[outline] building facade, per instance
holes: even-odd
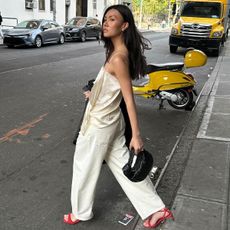
[[[15,26],[17,22],[20,22],[24,20],[31,19],[48,19],[57,21],[60,25],[64,24],[69,19],[77,15],[77,10],[81,4],[79,4],[85,0],[28,0],[0,0],[0,9],[3,19],[3,25]]]
[[[101,22],[103,15],[103,14],[106,8],[111,5],[118,4],[124,4],[130,7],[131,9],[131,4],[132,0],[88,0],[88,15],[93,17],[97,17]]]
[[[3,17],[3,26],[15,26],[19,22],[30,19],[48,19],[53,20],[60,24],[60,25],[64,25],[67,21],[73,17],[78,16],[87,16],[96,17],[101,20],[105,9],[109,6],[115,4],[125,4],[131,7],[131,0],[0,0],[0,10]]]

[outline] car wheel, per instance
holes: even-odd
[[[220,53],[221,49],[221,41],[220,44],[219,44],[217,49],[213,50],[213,55],[216,57],[218,57]]]
[[[170,53],[176,53],[178,47],[176,46],[174,46],[170,45]]]
[[[229,30],[227,30],[225,39],[227,40],[229,35]]]
[[[8,48],[14,48],[14,45],[7,45]]]
[[[35,39],[35,46],[36,48],[40,48],[42,45],[42,40],[40,36],[37,36]]]
[[[96,37],[97,40],[100,40],[101,38],[101,33],[100,31]]]
[[[86,40],[86,33],[84,32],[82,32],[80,36],[80,40],[83,42],[87,41]]]
[[[65,38],[63,34],[60,34],[60,37],[58,43],[60,44],[64,44],[65,40]]]

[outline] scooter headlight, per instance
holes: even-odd
[[[222,31],[217,31],[213,33],[213,37],[215,38],[219,38],[222,37]]]
[[[175,35],[178,34],[178,29],[173,27],[171,30],[171,34]]]

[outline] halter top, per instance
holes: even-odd
[[[80,132],[84,135],[86,130],[89,125],[94,125],[98,128],[106,127],[114,123],[120,119],[121,113],[120,108],[120,104],[122,97],[121,89],[119,82],[115,76],[106,71],[104,67],[102,67],[98,74],[91,91],[91,94],[89,98],[89,102],[86,108]]]

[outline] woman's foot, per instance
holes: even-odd
[[[163,208],[163,209],[151,215],[144,223],[144,227],[149,228],[155,228],[165,221],[167,219],[171,219],[175,220],[174,219],[172,212],[167,208]]]
[[[72,213],[70,213],[65,215],[64,216],[64,223],[72,225],[79,223],[81,221],[78,219],[76,219]]]

